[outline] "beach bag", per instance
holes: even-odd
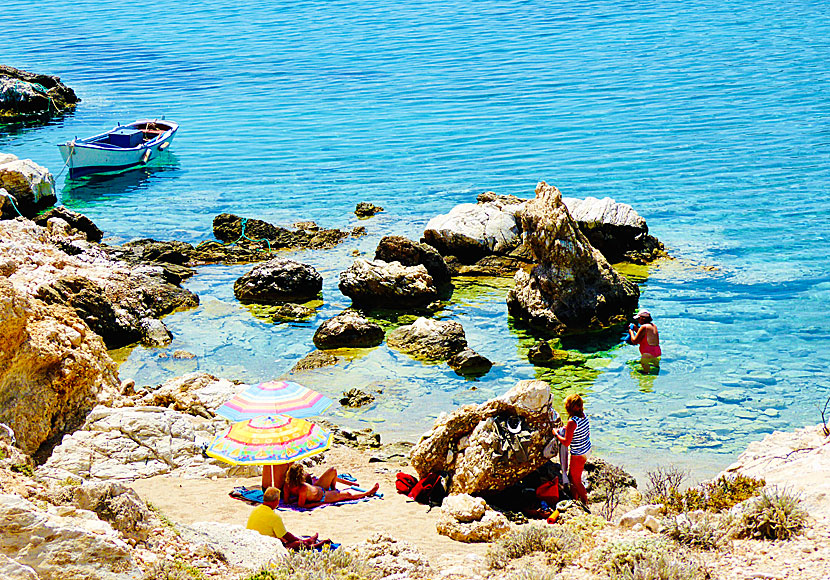
[[[409,495],[409,494],[418,482],[417,478],[409,474],[402,472],[398,472],[396,478],[396,488],[398,493],[405,495]]]
[[[450,477],[448,473],[440,472],[437,480],[431,490],[426,502],[430,507],[430,508],[442,505],[444,498],[448,495],[450,484]]]
[[[559,488],[557,480],[543,482],[537,489],[535,493],[537,499],[544,501],[551,505],[555,505],[559,499]]]
[[[415,484],[408,494],[408,496],[419,503],[428,504],[433,488],[440,479],[440,474],[437,472],[430,472]]]

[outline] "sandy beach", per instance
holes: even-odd
[[[319,533],[321,538],[348,545],[364,541],[370,534],[383,532],[413,544],[432,562],[459,558],[472,554],[485,555],[488,544],[464,544],[438,534],[434,526],[439,510],[419,504],[395,491],[395,474],[406,467],[392,463],[368,463],[365,454],[352,448],[336,447],[325,453],[325,461],[314,467],[312,471],[317,474],[330,466],[355,477],[364,489],[379,481],[383,498],[345,505],[321,507],[309,512],[279,511],[287,529],[298,536]],[[201,521],[210,521],[245,525],[252,507],[241,501],[229,497],[228,493],[237,485],[253,486],[261,484],[259,478],[235,478],[204,480],[162,476],[135,481],[130,484],[146,502],[151,503],[173,521],[188,524]]]

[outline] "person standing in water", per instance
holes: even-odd
[[[560,444],[566,447],[570,446],[570,458],[568,470],[571,488],[576,499],[582,502],[587,510],[588,501],[587,492],[582,482],[582,474],[591,449],[589,420],[584,413],[584,403],[580,395],[572,394],[565,399],[565,409],[569,416],[565,429],[564,437],[558,431],[554,431],[554,437],[559,440]]]
[[[659,369],[660,358],[662,353],[659,343],[659,333],[650,313],[646,310],[641,310],[635,317],[636,324],[631,324],[628,331],[631,343],[638,345],[641,355],[641,366],[644,373],[649,374],[652,369]]]

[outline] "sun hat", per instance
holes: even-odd
[[[645,310],[640,310],[635,317],[635,320],[641,318],[646,318],[650,320],[652,319],[652,317],[649,311]]]

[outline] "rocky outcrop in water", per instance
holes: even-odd
[[[519,215],[530,200],[508,195],[498,195],[492,192],[485,192],[477,197],[477,204],[462,204],[452,209],[449,214],[432,218],[426,227],[422,241],[436,248],[444,256],[453,275],[480,276],[511,276],[520,268],[535,260],[529,246],[522,240],[523,228]],[[666,255],[663,245],[648,233],[646,222],[631,206],[606,198],[600,200],[590,197],[583,200],[572,198],[563,199],[579,229],[610,262],[624,261],[646,263]]]
[[[372,204],[367,202],[359,202],[356,206],[354,213],[357,217],[361,218],[365,218],[373,216],[378,213],[384,211],[384,208]]]
[[[317,297],[322,289],[323,277],[311,266],[287,259],[278,257],[257,265],[244,275],[236,280],[234,284],[234,294],[239,301],[269,304],[296,301],[306,301]]]
[[[340,274],[339,290],[350,298],[356,306],[370,308],[380,308],[403,309],[425,306],[438,298],[438,292],[432,278],[423,265],[404,266],[397,262],[388,263],[381,260],[369,261],[358,258],[349,268]]]
[[[463,376],[474,377],[484,376],[492,367],[493,363],[489,360],[468,347],[456,353],[447,359],[447,364],[458,374]]]
[[[437,419],[432,429],[424,435],[411,452],[411,464],[421,478],[431,471],[449,471],[452,475],[450,494],[466,493],[474,495],[484,492],[501,490],[519,481],[547,461],[542,452],[560,421],[551,422],[550,408],[552,404],[550,387],[545,381],[521,381],[505,394],[480,405],[466,405]],[[497,416],[518,416],[524,420],[529,434],[523,444],[524,458],[517,455],[509,457],[502,453],[503,439],[494,423]]]
[[[100,242],[103,237],[103,232],[87,217],[79,213],[73,211],[63,206],[59,206],[51,209],[43,213],[36,216],[33,220],[36,224],[42,227],[47,227],[49,220],[53,218],[57,218],[64,221],[68,226],[70,235],[74,236],[81,233],[88,242]],[[149,258],[147,261],[154,261]]]
[[[442,256],[454,256],[464,264],[471,264],[490,254],[508,254],[522,243],[515,213],[522,208],[522,200],[515,198],[515,202],[507,203],[503,199],[488,199],[488,201],[476,204],[462,204],[455,207],[448,214],[435,217],[428,222],[424,232],[423,241],[437,249]]]
[[[54,188],[54,178],[47,168],[41,166],[29,159],[19,159],[14,155],[0,153],[0,219],[13,219],[19,216],[31,218],[44,209],[54,204],[57,200]]]
[[[226,243],[237,242],[250,246],[275,249],[284,248],[303,248],[320,249],[334,247],[349,235],[348,232],[335,229],[304,229],[300,228],[293,231],[282,228],[261,220],[244,218],[231,214],[220,214],[213,219],[213,231],[216,238]]]
[[[526,204],[519,215],[521,221],[525,245],[532,251],[536,264],[530,272],[520,270],[514,275],[515,287],[509,293],[507,299],[508,311],[515,319],[546,331],[559,334],[596,328],[625,320],[625,316],[636,308],[639,295],[637,286],[615,271],[579,230],[564,204],[559,190],[541,181],[537,186],[537,198]]]
[[[71,88],[60,82],[60,78],[56,76],[32,73],[5,65],[0,65],[0,122],[8,123],[21,121],[44,120],[73,109],[80,100]]]
[[[384,337],[384,331],[379,325],[370,321],[354,310],[345,310],[336,316],[322,323],[314,334],[313,341],[316,347],[322,350],[341,348],[368,348],[380,345]]]
[[[468,346],[462,325],[455,321],[442,321],[420,317],[414,323],[396,328],[388,333],[387,342],[389,347],[403,352],[417,358],[428,360],[445,360],[462,351]]]
[[[576,222],[580,230],[595,248],[600,251],[607,260],[613,263],[625,261],[637,263],[647,263],[666,255],[663,244],[649,234],[646,222],[630,205],[619,203],[608,197],[601,199],[589,197],[583,200],[572,198],[563,198],[563,202]]]
[[[381,260],[388,263],[398,262],[404,266],[410,266],[423,265],[432,278],[434,284],[439,286],[449,283],[451,279],[451,273],[444,260],[435,248],[427,244],[415,242],[402,236],[386,236],[379,242],[375,255],[375,260]]]

